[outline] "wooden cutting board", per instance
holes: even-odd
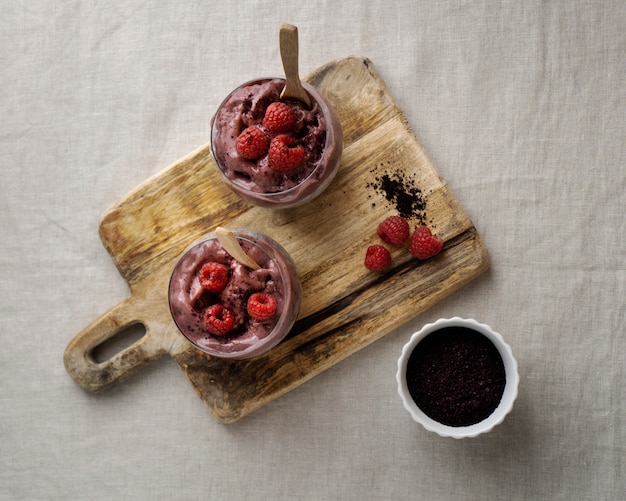
[[[174,358],[214,417],[225,423],[235,421],[294,388],[391,331],[455,291],[488,268],[488,255],[479,234],[416,138],[388,90],[369,59],[349,57],[326,64],[305,78],[328,98],[338,114],[344,132],[344,152],[339,173],[327,191],[311,203],[295,209],[279,210],[253,207],[230,192],[219,179],[207,144],[146,181],[103,215],[100,227],[101,240],[131,288],[130,296],[76,335],[66,349],[64,360],[68,372],[85,390],[98,391],[122,380],[166,353]],[[168,280],[179,255],[193,241],[218,226],[254,228],[279,241],[292,256],[300,272],[304,291],[300,316],[288,338],[270,352],[248,361],[232,361],[209,357],[190,346],[178,332],[170,316],[167,298]],[[411,208],[411,225],[426,223],[445,241],[443,252],[426,262],[413,259],[406,248],[393,249],[393,269],[383,274],[370,273],[362,264],[367,246],[379,242],[374,230],[380,220]],[[94,359],[94,350],[112,338],[131,329],[137,323],[146,329],[142,338],[103,362]]]

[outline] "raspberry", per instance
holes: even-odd
[[[268,131],[275,133],[283,133],[291,131],[295,127],[296,121],[296,115],[294,109],[289,105],[283,102],[278,101],[270,104],[266,111],[262,124]]]
[[[409,237],[410,230],[408,222],[403,218],[399,216],[390,216],[379,224],[377,228],[377,234],[385,243],[396,246],[402,245]]]
[[[252,126],[243,130],[237,138],[236,147],[240,155],[246,159],[252,160],[257,159],[264,155],[267,151],[269,146],[269,140],[265,132],[258,127]]]
[[[443,246],[443,241],[440,237],[433,235],[428,227],[424,226],[420,226],[415,231],[411,237],[409,244],[409,250],[413,256],[421,260],[429,258],[434,256],[440,252]]]
[[[248,313],[253,319],[262,321],[272,318],[276,312],[277,306],[276,300],[272,295],[264,293],[255,293],[250,296],[247,305],[247,309]]]
[[[272,169],[281,172],[285,172],[291,170],[300,165],[304,157],[304,147],[297,143],[296,139],[291,136],[284,134],[280,134],[272,139],[269,148],[269,164]]]
[[[215,262],[207,262],[200,268],[199,277],[201,286],[211,292],[217,293],[224,289],[228,281],[228,268],[222,264]]]
[[[205,310],[204,319],[207,330],[212,334],[219,336],[223,336],[233,329],[235,321],[234,315],[231,311],[220,304],[215,304],[210,306]]]
[[[391,255],[388,249],[380,245],[372,245],[367,248],[364,264],[366,268],[372,271],[379,272],[385,271],[391,264]]]

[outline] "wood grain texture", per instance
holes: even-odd
[[[305,78],[332,103],[343,126],[344,150],[339,173],[327,191],[311,203],[295,209],[277,210],[253,207],[230,192],[219,179],[207,144],[139,186],[103,216],[100,228],[102,241],[131,290],[131,296],[79,333],[65,350],[65,362],[67,370],[82,387],[96,392],[126,378],[151,361],[167,353],[174,358],[214,417],[225,423],[235,421],[299,385],[389,332],[455,291],[488,268],[488,254],[474,225],[435,168],[369,60],[350,56],[327,64]],[[217,226],[246,227],[265,233],[280,242],[293,257],[301,276],[304,291],[301,312],[293,330],[281,344],[264,355],[245,361],[222,360],[204,355],[184,341],[170,317],[167,301],[168,278],[180,254],[190,243]],[[425,205],[412,219],[413,226],[424,219],[445,242],[443,253],[423,263],[411,257],[406,248],[392,250],[394,268],[383,274],[370,273],[362,266],[366,246],[379,241],[374,231],[379,221],[399,210],[375,181],[383,176],[400,172],[419,187]],[[108,360],[97,363],[92,352],[102,342],[138,322],[146,327],[145,337]]]

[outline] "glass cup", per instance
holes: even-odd
[[[294,324],[299,312],[302,293],[300,280],[294,263],[284,248],[270,237],[249,229],[231,229],[245,252],[262,267],[258,270],[253,270],[242,265],[228,254],[223,248],[213,231],[189,247],[182,255],[176,265],[171,276],[168,293],[169,305],[173,320],[184,337],[198,349],[212,356],[233,359],[246,359],[265,353],[283,340]],[[222,291],[212,292],[200,284],[199,271],[206,262],[217,262],[226,266],[229,270],[227,283]],[[218,335],[211,334],[206,327],[207,307],[220,303],[234,315],[235,325],[231,331]],[[252,294],[261,292],[273,296],[276,302],[276,313],[269,320],[256,320],[247,313],[247,301]]]
[[[216,166],[225,184],[242,198],[257,206],[279,208],[295,207],[309,202],[325,191],[337,173],[341,159],[343,147],[342,128],[333,109],[316,88],[303,81],[303,86],[311,98],[311,110],[296,101],[288,101],[296,112],[297,129],[292,135],[304,146],[305,158],[301,165],[288,172],[277,172],[270,167],[267,153],[255,160],[247,160],[238,153],[236,143],[238,136],[246,127],[261,125],[267,106],[278,100],[286,80],[279,78],[265,78],[246,82],[229,94],[220,105],[211,121],[211,149]],[[260,126],[269,139],[277,135]]]

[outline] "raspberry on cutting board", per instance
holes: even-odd
[[[371,271],[380,272],[387,270],[390,267],[392,259],[389,250],[383,246],[379,245],[372,245],[367,248],[364,264],[366,268]]]
[[[443,241],[440,237],[433,235],[428,227],[424,226],[421,226],[416,229],[411,237],[409,244],[409,250],[414,257],[421,260],[427,259],[436,255],[442,250],[443,245]]]
[[[396,246],[399,246],[405,243],[409,237],[410,232],[409,223],[403,218],[399,216],[390,216],[380,223],[377,228],[377,234],[385,243]]]

